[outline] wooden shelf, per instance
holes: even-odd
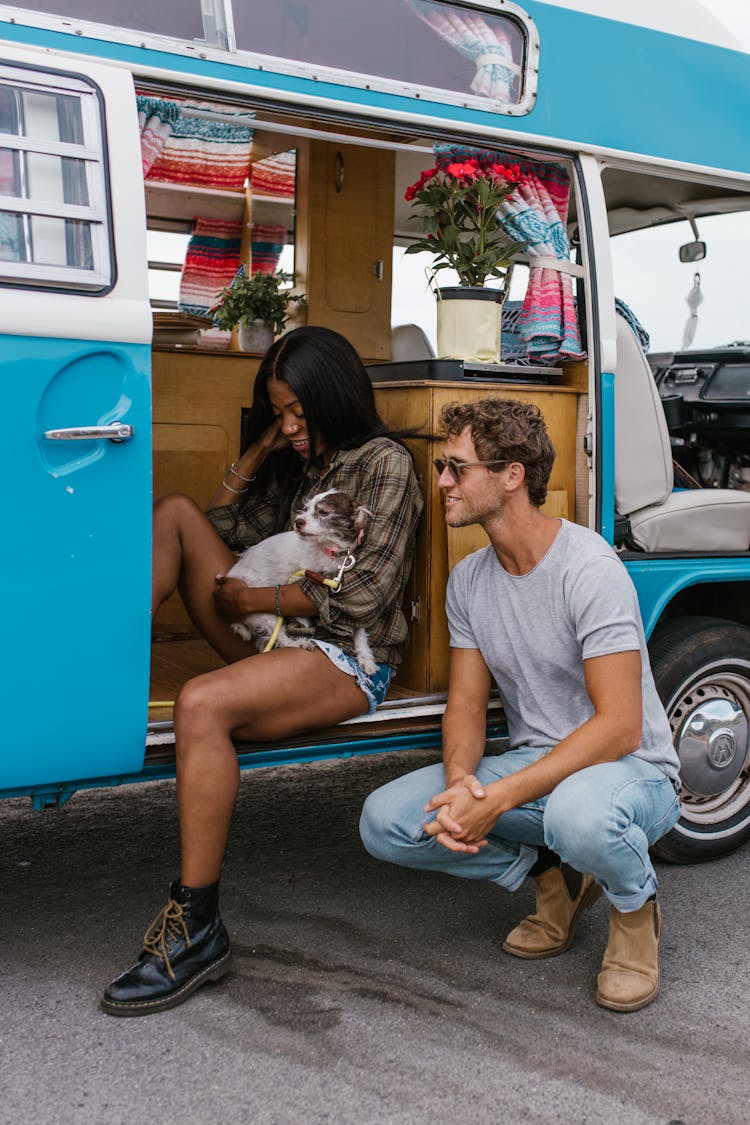
[[[245,192],[218,190],[187,185],[145,181],[146,211],[149,217],[174,220],[192,220],[199,217],[233,221],[242,221],[245,204]],[[294,227],[294,199],[290,197],[276,197],[257,195],[252,202],[253,222],[285,223],[289,230]]]
[[[187,185],[145,181],[146,213],[151,217],[186,220],[191,220],[197,217],[238,221],[242,220],[245,203],[245,191],[218,190]]]

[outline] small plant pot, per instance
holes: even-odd
[[[239,325],[238,337],[241,350],[250,352],[265,353],[274,341],[273,331],[271,325],[261,319],[249,322],[242,321]]]
[[[469,286],[438,288],[437,293],[437,345],[438,357],[469,360],[484,363],[499,363],[502,302],[503,294],[501,290]]]

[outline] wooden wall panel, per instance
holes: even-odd
[[[204,508],[228,468],[239,453],[241,409],[251,404],[253,384],[260,358],[235,352],[213,352],[197,349],[153,349],[153,453],[154,497],[169,492],[183,492]],[[195,631],[178,595],[173,595],[160,609],[153,624],[154,635],[177,636],[191,634]]]
[[[397,680],[400,686],[415,690],[433,692],[447,690],[449,641],[444,599],[449,570],[466,555],[486,544],[487,540],[481,528],[446,529],[442,500],[432,462],[442,452],[443,440],[438,436],[440,411],[444,404],[457,400],[468,402],[492,396],[516,398],[536,403],[543,412],[557,454],[551,477],[545,514],[573,518],[575,510],[576,464],[575,447],[578,392],[572,387],[533,387],[494,383],[482,384],[412,382],[376,386],[376,400],[382,416],[395,428],[407,426],[421,428],[423,434],[405,442],[413,453],[425,500],[425,508],[418,538],[413,580],[408,604],[415,600],[420,605],[420,621],[411,625],[409,647]]]

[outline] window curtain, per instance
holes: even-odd
[[[471,83],[471,90],[476,94],[508,102],[517,100],[516,87],[521,68],[514,60],[511,39],[499,23],[491,27],[480,13],[435,3],[430,0],[406,0],[408,7],[437,34],[465,57],[473,60],[476,66],[476,74]]]
[[[564,165],[521,162],[521,181],[500,209],[501,224],[511,241],[526,241],[530,268],[529,283],[518,322],[518,328],[529,361],[546,364],[584,358],[575,306],[572,277],[563,270],[552,267],[551,262],[570,263],[570,246],[566,229],[570,191],[570,176]],[[482,162],[518,165],[518,159],[493,151],[446,145],[436,145],[437,163],[447,163],[472,157]],[[535,257],[540,260],[539,266],[534,264]]]
[[[253,163],[251,170],[251,180],[253,196],[295,199],[296,154],[293,150],[264,158]]]
[[[285,226],[281,225],[262,224],[254,223],[251,227],[251,256],[252,274],[259,272],[273,273],[277,268],[282,251],[287,240],[287,231]]]
[[[180,107],[174,102],[163,99],[137,95],[137,103],[141,140],[142,166],[144,178],[146,178],[151,168],[173,130],[174,126],[180,115]]]
[[[160,150],[149,169],[148,180],[153,181],[207,187],[216,190],[241,191],[249,174],[253,129],[247,125],[225,120],[219,121],[193,116],[191,110],[201,110],[221,114],[226,117],[238,116],[240,112],[235,107],[209,102],[191,101],[177,98],[171,100],[178,108],[179,112]]]
[[[9,261],[22,261],[25,253],[22,218],[16,213],[2,210],[0,204],[0,260]],[[21,197],[20,176],[20,164],[21,154],[8,148],[0,150],[0,194],[16,198]],[[17,107],[13,90],[6,87],[0,87],[0,131],[18,136],[19,130]]]
[[[198,218],[195,222],[187,250],[181,278],[178,306],[181,311],[205,316],[215,304],[220,290],[231,283],[239,266],[242,231],[242,222],[202,219]]]

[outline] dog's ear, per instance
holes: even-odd
[[[355,501],[354,527],[361,530],[366,526],[368,519],[373,518],[373,514],[370,510],[359,504]]]

